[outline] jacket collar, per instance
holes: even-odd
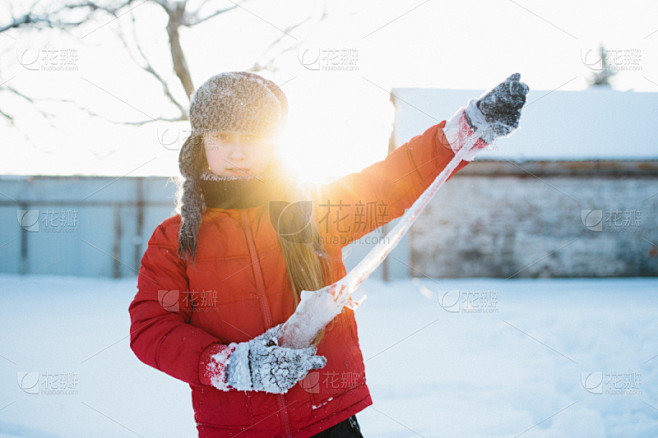
[[[200,183],[206,206],[207,208],[226,209],[239,209],[248,208],[267,203],[269,196],[268,185],[262,177],[248,176],[220,176],[213,174],[211,171],[207,170],[200,175]]]

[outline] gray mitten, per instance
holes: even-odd
[[[518,127],[522,108],[526,101],[526,96],[530,88],[524,83],[520,81],[520,73],[514,73],[503,82],[487,93],[483,95],[475,102],[471,101],[467,107],[465,113],[466,119],[473,130],[478,130],[480,138],[490,144],[495,138],[507,135]]]
[[[238,343],[235,349],[230,355],[226,369],[226,381],[229,386],[239,390],[251,390],[282,394],[286,392],[300,380],[304,378],[311,369],[320,369],[326,365],[326,357],[314,355],[318,349],[314,346],[299,349],[295,349],[278,346],[276,341],[283,323],[268,330],[259,336],[246,342]]]

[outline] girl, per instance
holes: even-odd
[[[449,121],[442,121],[393,151],[383,160],[329,184],[299,184],[286,172],[276,146],[287,117],[287,98],[277,85],[251,72],[228,72],[211,77],[193,94],[189,112],[192,132],[180,151],[179,166],[183,179],[175,215],[164,220],[154,231],[141,261],[136,294],[129,307],[131,322],[131,349],[141,361],[190,385],[199,438],[242,437],[362,437],[355,414],[372,404],[366,380],[353,310],[345,308],[317,335],[311,346],[299,350],[277,346],[278,330],[296,309],[302,290],[316,290],[345,276],[341,248],[402,214],[418,198],[471,136],[478,139],[471,152],[452,174],[467,165],[477,151],[516,128],[528,89],[516,73],[491,91],[457,111]]]

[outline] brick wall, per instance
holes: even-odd
[[[448,182],[416,220],[409,237],[411,274],[417,276],[442,277],[574,277],[651,276],[658,275],[658,169],[655,161],[609,162],[541,162],[520,164],[509,162],[479,162],[475,161]]]

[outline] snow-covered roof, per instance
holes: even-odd
[[[581,91],[530,90],[526,105],[523,110],[519,129],[508,138],[500,139],[490,149],[479,153],[474,160],[508,160],[521,161],[544,160],[658,160],[658,93],[621,91],[594,88]],[[486,90],[465,90],[410,88],[393,88],[391,99],[395,106],[395,141],[397,147],[430,126],[448,118],[471,98],[481,96]]]

